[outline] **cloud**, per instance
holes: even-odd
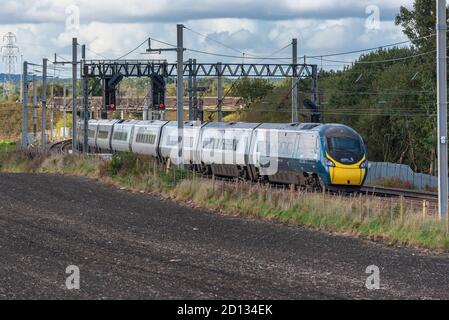
[[[185,47],[216,53],[240,56],[242,52],[258,56],[267,55],[291,43],[291,38],[298,38],[298,47],[299,55],[318,55],[333,52],[379,46],[383,44],[404,40],[400,28],[394,25],[393,18],[399,10],[399,5],[410,5],[411,0],[280,0],[276,1],[258,0],[230,0],[226,1],[206,0],[187,1],[183,0],[170,1],[166,0],[150,1],[137,0],[125,2],[116,0],[81,0],[77,1],[61,0],[3,0],[0,15],[0,36],[10,31],[15,33],[24,58],[30,61],[40,61],[44,56],[52,60],[55,52],[66,59],[70,58],[72,37],[78,37],[79,43],[86,44],[89,50],[87,54],[89,58],[99,59],[103,56],[117,58],[135,47],[149,36],[172,44],[176,44],[176,23],[183,23],[188,27],[223,43],[228,47],[185,29],[184,34]],[[376,30],[366,30],[365,23],[367,16],[366,7],[373,4],[380,8],[380,28]],[[67,8],[75,4],[80,8],[80,27],[72,30],[66,28]],[[229,61],[240,61],[242,60],[200,54],[186,51],[185,58],[194,57],[204,62]],[[147,58],[149,55],[142,55],[146,48],[146,44],[126,58]],[[170,61],[176,61],[175,53],[165,53],[161,55],[151,55],[150,58],[166,58]],[[292,48],[288,48],[276,54],[277,57],[290,57]],[[165,47],[165,45],[153,42],[153,47]]]
[[[319,19],[362,18],[366,16],[365,8],[370,5],[377,5],[381,10],[381,20],[392,20],[401,5],[410,6],[410,0],[282,0],[275,1],[269,0],[229,0],[225,1],[211,0],[136,0],[124,2],[120,0],[57,0],[20,0],[7,0],[2,2],[2,10],[0,14],[0,22],[12,24],[17,23],[38,23],[61,22],[65,21],[65,9],[71,5],[77,5],[81,10],[81,18],[85,24],[93,21],[111,23],[136,23],[173,22],[189,20],[231,18],[265,20]]]

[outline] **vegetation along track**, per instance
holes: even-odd
[[[401,198],[408,203],[409,207],[415,207],[423,205],[426,206],[429,212],[436,211],[437,193],[432,192],[412,190],[378,186],[363,186],[360,191],[354,192],[342,192],[328,191],[332,194],[348,195],[356,195],[380,198],[382,198],[386,200],[394,198],[395,201],[402,201]],[[69,150],[71,150],[72,140],[69,139],[56,142],[50,145],[49,148],[50,153],[65,154],[69,154]],[[288,189],[288,185],[270,184],[270,188],[277,189]],[[214,179],[220,180],[228,182],[234,181],[234,179],[214,177]],[[213,178],[212,175],[205,177]],[[242,181],[243,185],[247,183]]]

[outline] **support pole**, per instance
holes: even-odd
[[[47,123],[46,114],[47,110],[46,105],[46,101],[47,79],[47,62],[48,62],[47,58],[43,58],[43,70],[42,91],[41,99],[42,107],[42,119],[41,130],[42,130],[41,135],[41,143],[43,151],[45,149],[47,144],[46,129],[46,121]]]
[[[28,70],[27,72],[28,67],[28,63],[26,61],[23,63],[22,86],[22,120],[22,124],[21,145],[22,149],[26,149],[28,145]]]
[[[193,76],[192,83],[193,89],[192,87],[193,93],[193,118],[194,120],[198,120],[199,115],[198,112],[198,102],[197,87],[197,83],[196,64],[197,63],[196,59],[193,59],[193,73],[192,78]]]
[[[20,83],[20,102],[23,102],[23,55],[21,55],[21,59],[20,60],[22,68],[21,72]]]
[[[183,98],[184,94],[183,75],[183,30],[184,26],[182,24],[178,24],[177,27],[177,113],[178,135],[178,166],[181,168],[183,165],[183,152],[182,148],[183,140],[182,142],[183,134]]]
[[[218,75],[217,80],[217,120],[218,122],[222,122],[222,108],[223,100],[222,102],[223,96],[222,98],[223,93],[222,82],[222,64],[223,63],[219,62],[217,64],[217,71]]]
[[[297,84],[297,72],[296,68],[297,62],[297,39],[295,38],[293,39],[292,40],[292,61],[293,67],[292,88],[292,103],[291,122],[298,122],[298,105]]]
[[[106,91],[107,83],[106,79],[102,79],[102,104],[100,112],[100,119],[107,119],[107,115],[106,98]],[[131,97],[128,93],[128,105],[131,98]]]
[[[153,109],[152,107],[152,103],[150,103],[150,100],[152,100],[152,82],[150,78],[148,79],[147,88],[147,94],[145,100],[144,98],[144,103],[142,115],[142,119],[144,120],[148,120],[149,116],[148,118],[150,108]],[[153,113],[152,111],[152,115],[151,119],[153,119]]]
[[[447,57],[446,48],[447,44],[446,35],[447,30],[446,13],[446,0],[437,0],[437,77],[438,117],[438,201],[439,205],[438,208],[439,218],[442,219],[447,217],[448,209],[448,157],[447,134]]]
[[[311,96],[311,100],[319,109],[318,100],[318,66],[316,65],[312,65],[312,81]],[[324,121],[323,118],[323,116],[321,112],[323,110],[319,110],[321,114],[320,118],[322,123]]]
[[[50,141],[54,141],[54,109],[55,103],[54,96],[55,78],[52,79],[51,90],[51,98],[52,104],[51,102],[50,119]],[[56,71],[54,68],[53,76],[55,77],[56,75]]]
[[[189,69],[188,84],[189,105],[189,120],[194,120],[193,100],[193,80],[192,63],[192,59],[189,59],[188,64]]]
[[[73,115],[72,124],[72,152],[76,152],[77,148],[77,87],[76,89],[77,83],[77,38],[73,38],[72,41],[72,117]]]
[[[82,119],[83,123],[83,152],[86,153],[88,152],[88,123],[89,119],[88,100],[88,80],[87,76],[82,78],[83,94],[83,113],[82,111],[83,117]],[[82,59],[81,68],[83,68],[85,62],[86,56],[86,46],[82,44]],[[80,74],[82,74],[82,71],[80,71]]]
[[[36,75],[32,74],[32,92],[33,96],[32,101],[32,115],[33,131],[33,135],[34,141],[37,141],[37,129],[38,123],[37,125],[38,119],[37,110],[38,106],[37,87],[37,80]]]
[[[63,86],[63,138],[65,141],[66,137],[66,129],[67,125],[66,112],[66,95],[67,87],[66,89],[66,84],[64,81]]]

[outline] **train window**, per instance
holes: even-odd
[[[356,139],[349,137],[332,137],[327,139],[328,143],[330,149],[339,150],[346,150],[359,151],[360,149],[360,143],[358,139]]]
[[[236,151],[237,143],[236,139],[223,139],[223,145],[222,143],[223,148],[221,149],[225,150],[229,150]]]
[[[128,135],[128,133],[124,131],[115,131],[113,135],[113,140],[120,141],[127,141]]]
[[[194,137],[190,136],[184,136],[183,139],[183,147],[190,148],[192,148],[194,143]]]
[[[263,156],[268,156],[270,152],[270,143],[269,145],[268,141],[259,141],[257,145],[257,152],[258,152]]]
[[[166,141],[166,145],[169,146],[174,146],[178,144],[178,136],[168,136]]]
[[[338,136],[334,136],[332,137],[327,137],[326,141],[327,143],[327,150],[332,157],[339,162],[346,164],[353,164],[359,162],[363,157],[363,152],[360,139],[356,137]]]
[[[90,138],[94,138],[95,136],[95,130],[93,129],[88,129],[88,137]]]
[[[100,130],[98,133],[98,139],[108,139],[109,135],[109,132],[108,131]]]
[[[279,152],[278,152],[280,157],[291,157],[293,153],[293,145],[292,143],[282,142],[279,145]]]
[[[215,141],[217,139],[213,138],[208,138],[204,140],[203,144],[203,148],[206,149],[214,149]]]
[[[299,139],[298,148],[297,147],[296,157],[300,159],[312,160],[317,159],[318,155],[317,144],[317,136],[314,134],[304,133],[302,133],[298,135]]]
[[[156,139],[156,135],[152,134],[138,133],[136,136],[136,141],[137,143],[150,144],[154,144]]]

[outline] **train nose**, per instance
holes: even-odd
[[[357,168],[348,168],[334,167],[330,167],[330,173],[331,183],[335,185],[361,185],[365,174],[365,169]]]

